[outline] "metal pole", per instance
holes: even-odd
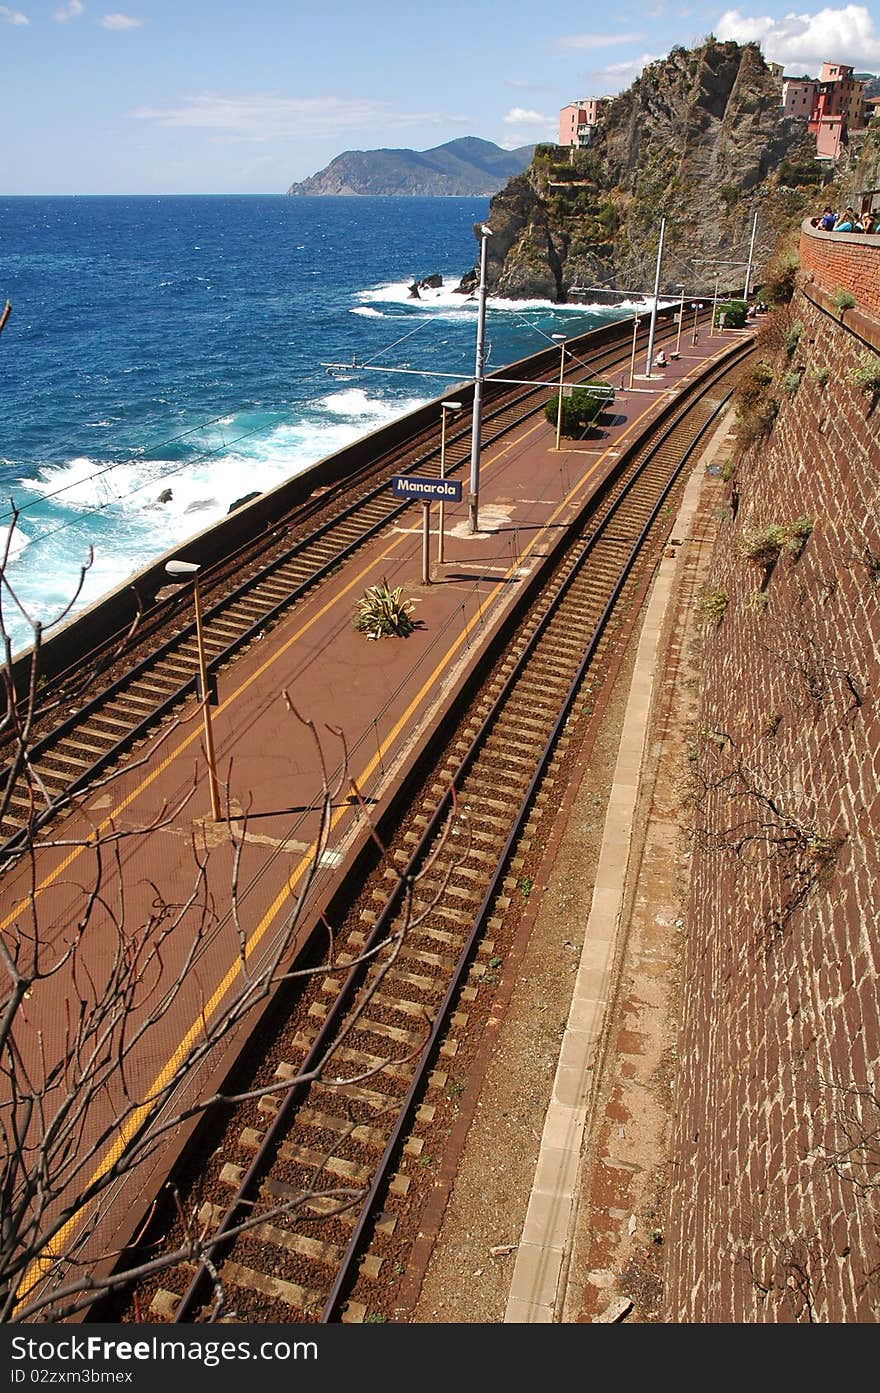
[[[487,239],[492,229],[483,224],[480,230],[481,236],[480,259],[480,276],[478,296],[478,315],[473,410],[470,477],[468,502],[469,514],[469,530],[473,535],[478,529],[480,446],[485,324]]]
[[[629,385],[630,391],[633,387],[635,371],[635,362],[637,334],[640,320],[638,315],[634,315],[634,320],[633,337],[630,370]]]
[[[423,504],[423,527],[422,550],[422,583],[427,585],[431,583],[429,569],[430,510],[430,503],[426,501]]]
[[[685,286],[681,287],[681,295],[680,310],[678,320],[678,326],[675,353],[676,357],[680,357],[680,349],[682,330],[683,316],[684,310]]]
[[[694,311],[694,321],[692,337],[692,344],[695,345],[698,343],[698,314],[702,307],[701,303],[694,303],[693,307]]]
[[[447,416],[449,412],[458,412],[461,408],[461,402],[442,402],[441,407],[441,442],[440,465],[440,480],[445,479],[446,434]],[[445,510],[444,500],[440,499],[439,507],[437,562],[441,565],[444,561],[444,544]]]
[[[564,374],[565,339],[563,335],[553,334],[552,338],[560,343],[561,354],[560,359],[560,368],[558,392],[557,417],[556,425],[555,448],[558,453],[560,448],[562,417],[563,386]]]
[[[754,216],[751,239],[745,280],[744,295],[745,300],[748,301],[750,290],[751,275],[758,217],[757,209]]]
[[[195,618],[203,714],[206,761],[208,770],[212,815],[215,822],[221,820],[221,815],[210,708],[207,667],[202,624],[199,578],[198,572],[194,572],[194,596]]]
[[[651,372],[654,338],[655,330],[663,248],[665,229],[665,216],[661,221],[660,232],[652,306],[648,339],[646,370],[646,378],[651,379]]]
[[[719,273],[716,272],[715,277],[715,281],[713,301],[712,320],[712,332],[714,335],[716,321],[716,317],[718,293],[718,289]]]

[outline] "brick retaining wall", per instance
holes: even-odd
[[[738,492],[738,510],[723,522],[710,586],[729,595],[725,615],[704,629],[704,689],[687,771],[694,779],[692,883],[684,964],[680,1075],[674,1124],[667,1248],[667,1319],[671,1322],[876,1322],[880,1316],[880,983],[880,480],[877,466],[880,407],[845,379],[867,350],[863,339],[798,291],[784,323],[803,326],[792,354],[779,350],[774,388],[782,400],[773,435],[740,458],[730,488]],[[740,552],[745,532],[803,517],[815,524],[800,557],[783,551],[764,590],[762,568]],[[779,390],[784,373],[803,369],[796,391]],[[849,1159],[834,1155],[855,1144]]]
[[[856,308],[880,321],[880,235],[826,233],[812,227],[808,221],[802,224],[799,251],[802,273],[813,278],[817,285],[831,295],[841,289],[850,291],[856,301]]]

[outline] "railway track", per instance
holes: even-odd
[[[252,1323],[387,1320],[431,1172],[420,1167],[438,1143],[435,1131],[457,1058],[488,1011],[512,902],[560,760],[614,641],[609,629],[661,529],[663,509],[691,454],[710,429],[749,350],[748,345],[677,405],[629,457],[615,482],[584,513],[582,530],[561,545],[551,574],[540,587],[417,800],[415,809],[338,935],[336,965],[295,1005],[246,1087],[280,1090],[237,1107],[207,1164],[199,1147],[198,1180],[184,1200],[207,1235],[232,1234],[212,1254],[224,1296],[223,1316]],[[177,1269],[137,1295],[125,1318],[199,1323],[216,1317],[216,1288],[209,1269]]]
[[[166,597],[146,614],[135,632],[80,658],[75,671],[62,673],[41,687],[26,762],[13,742],[7,745],[0,775],[0,866],[38,829],[70,805],[71,799],[123,760],[159,721],[198,690],[199,661],[195,623],[182,597]],[[389,482],[394,472],[439,476],[440,449],[434,429],[386,453],[353,477],[276,522],[271,531],[206,570],[201,580],[205,650],[212,679],[312,589],[347,560],[370,538],[391,526],[412,503],[395,497]],[[482,451],[544,408],[547,388],[511,385],[489,379],[486,384],[481,433]],[[573,383],[594,375],[609,377],[630,363],[632,338],[627,324],[618,340],[586,355],[591,334],[566,346],[572,357],[565,379]],[[445,458],[446,473],[452,477],[463,469],[470,455],[470,429],[450,429]],[[545,380],[557,361],[555,347],[513,366],[518,376]],[[90,697],[83,696],[83,673],[99,674],[101,690]],[[676,326],[660,321],[655,340],[657,346],[676,337]],[[646,328],[637,347],[648,341]]]

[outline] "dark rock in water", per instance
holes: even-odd
[[[409,298],[420,299],[419,288],[418,282],[413,282],[409,289]]]
[[[436,289],[442,287],[443,283],[443,276],[437,273],[434,273],[419,280],[417,284],[419,289]]]
[[[165,488],[158,496],[157,503],[162,504],[172,501],[173,494],[171,488]]]
[[[241,507],[260,496],[260,491],[254,491],[238,499],[230,505],[227,511],[228,514]]]

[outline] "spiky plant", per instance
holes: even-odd
[[[413,601],[403,599],[401,586],[391,589],[384,577],[380,584],[368,587],[356,604],[353,623],[356,630],[365,634],[368,639],[375,640],[386,635],[408,636],[415,626],[412,616],[414,608]]]

